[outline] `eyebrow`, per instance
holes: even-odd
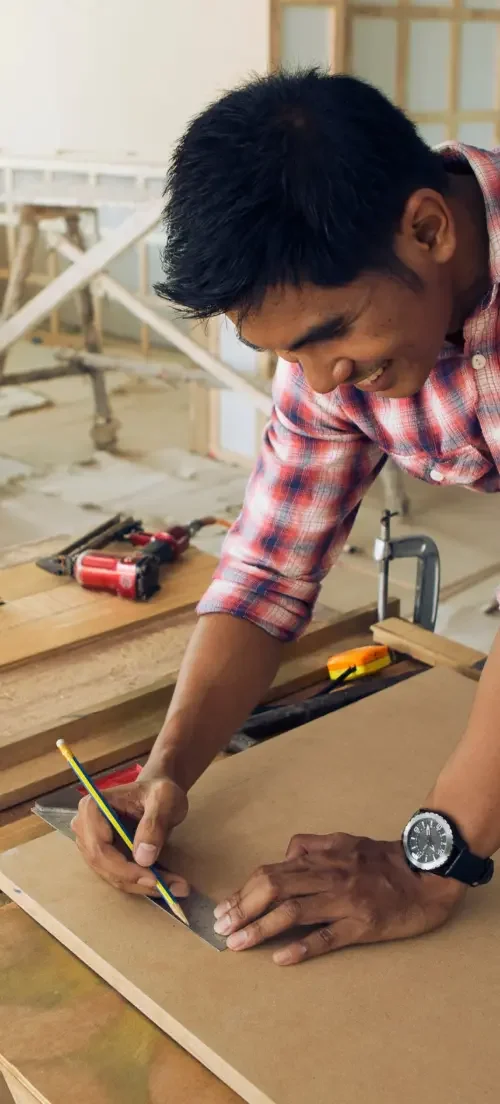
[[[307,345],[313,344],[343,336],[349,332],[355,320],[355,316],[339,315],[326,320],[318,325],[314,326],[286,346],[289,351],[295,352]],[[238,331],[239,340],[248,347],[258,352],[265,352],[263,348],[256,345],[245,339],[242,335],[240,331]]]

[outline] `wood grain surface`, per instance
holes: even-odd
[[[402,1104],[470,1104],[471,1094],[483,1104],[497,1104],[500,1073],[497,1024],[500,1017],[500,965],[497,952],[500,890],[497,882],[470,895],[459,918],[424,939],[344,951],[286,971],[273,966],[268,945],[245,954],[218,953],[148,902],[122,898],[84,866],[73,844],[54,835],[30,843],[0,859],[0,885],[30,914],[251,1104]],[[260,864],[280,860],[293,832],[349,831],[381,838],[396,838],[411,811],[418,806],[463,730],[475,693],[474,683],[447,669],[435,669],[247,753],[228,759],[206,773],[192,792],[190,817],[176,833],[167,860],[215,900],[224,896]]]
[[[12,701],[5,709],[7,717],[16,703],[26,723],[11,730],[7,723],[0,735],[0,811],[71,781],[71,770],[55,749],[56,739],[63,738],[75,746],[79,757],[91,771],[95,772],[148,752],[161,726],[173,692],[185,647],[194,626],[194,617],[185,615],[168,619],[163,630],[154,634],[155,646],[144,634],[145,629],[134,630],[133,639],[125,641],[105,657],[101,650],[96,662],[93,654],[73,653],[73,667],[68,665],[68,657],[63,657],[68,687],[66,702],[72,701],[71,713],[62,711],[56,723],[30,728],[23,707],[23,686],[19,676],[29,671],[25,683],[24,696],[30,699],[32,678],[38,678],[35,670],[42,668],[45,677],[39,682],[40,694],[47,694],[57,676],[53,658],[5,674],[5,679],[16,675],[15,695],[13,682],[0,689],[0,703],[4,695]],[[338,618],[332,611],[319,609],[307,632],[299,641],[284,647],[282,664],[265,700],[270,700],[320,681],[329,653],[362,643],[377,612],[372,605]],[[151,656],[156,651],[164,658],[164,677],[148,685],[138,681],[134,661],[140,666],[140,656]],[[85,688],[97,678],[101,696],[92,707]],[[122,688],[121,692],[106,698],[107,689]],[[398,601],[390,602],[390,612],[398,612]],[[53,713],[47,715],[57,717],[57,703],[55,699]],[[73,671],[74,693],[69,681]],[[127,690],[127,683],[137,688]],[[136,681],[128,673],[135,672]]]
[[[195,1104],[236,1104],[239,1098],[171,1040],[157,1027],[67,951],[14,904],[0,909],[0,1066],[25,1093],[44,1104]],[[18,1101],[30,1100],[30,1096],[20,1094]]]
[[[84,642],[115,633],[126,627],[151,622],[172,613],[194,608],[210,582],[216,563],[214,558],[192,547],[187,551],[179,562],[164,569],[161,590],[147,602],[131,602],[112,595],[85,590],[77,584],[67,586],[64,578],[58,587],[9,602],[0,607],[0,667],[9,667],[76,646]]]

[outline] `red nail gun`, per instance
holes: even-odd
[[[188,547],[193,536],[205,526],[218,523],[227,528],[230,524],[225,520],[209,517],[194,520],[187,525],[175,526],[168,530],[152,533],[145,531],[141,522],[131,517],[116,516],[69,545],[56,555],[38,560],[36,565],[52,574],[74,577],[79,584],[85,588],[105,591],[133,600],[148,600],[159,588],[159,572],[162,565],[176,561]],[[127,541],[133,546],[142,550],[137,556],[123,556],[99,550],[116,541]]]

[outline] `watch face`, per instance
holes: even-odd
[[[429,871],[438,869],[444,865],[450,856],[453,848],[453,832],[447,821],[440,814],[429,812],[417,813],[411,820],[404,831],[403,844],[407,856],[413,866],[420,870]]]

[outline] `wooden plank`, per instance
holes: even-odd
[[[179,1048],[153,1024],[57,943],[16,906],[9,905],[0,910],[0,1069],[9,1079],[9,1084],[29,1095],[17,1097],[16,1103],[28,1104],[30,1097],[43,1104],[148,1104],[237,1104],[239,1098],[194,1059]]]
[[[486,654],[424,629],[417,625],[399,618],[392,617],[377,623],[371,628],[375,642],[388,645],[392,649],[432,666],[453,668],[475,681],[479,681],[480,671],[474,666],[486,659]]]
[[[55,576],[37,567],[35,563],[30,562],[0,569],[0,596],[4,602],[11,602],[32,595],[55,589],[70,582],[70,580]]]
[[[449,1101],[470,1104],[471,1069],[476,1099],[493,1100],[500,1073],[496,1026],[500,1013],[500,963],[496,952],[500,887],[495,881],[481,893],[480,906],[474,893],[466,899],[459,919],[429,937],[331,955],[297,969],[281,971],[272,964],[269,945],[245,954],[215,953],[203,941],[147,902],[120,896],[85,867],[72,843],[53,834],[0,858],[0,885],[34,918],[251,1104],[302,1104],[311,1098],[311,1070],[314,1074],[314,1104],[392,1104]],[[345,710],[334,719],[326,718],[298,731],[217,765],[193,789],[189,819],[175,834],[168,861],[202,891],[219,900],[260,863],[280,859],[294,830],[324,833],[337,829],[393,840],[454,745],[471,706],[476,688],[451,670],[430,671]],[[429,1048],[429,1038],[441,1038],[443,1046]]]
[[[92,708],[62,718],[55,724],[41,730],[19,731],[17,739],[0,741],[0,766],[1,772],[0,811],[63,785],[71,780],[71,771],[55,749],[56,739],[63,738],[77,747],[79,757],[91,771],[98,771],[148,753],[160,728],[173,693],[184,648],[179,649],[176,665],[168,676],[136,691],[123,693],[102,701]],[[334,651],[357,645],[367,638],[376,611],[371,605],[333,621],[325,621],[311,626],[308,633],[295,643],[285,646],[283,662],[270,689],[263,700],[270,701],[311,685],[323,678],[328,657]],[[396,613],[399,604],[393,600],[390,607]],[[186,638],[192,629],[187,625]]]
[[[248,379],[236,372],[182,331],[173,323],[145,304],[108,275],[100,275],[99,280],[100,287],[111,299],[118,302],[143,323],[161,336],[170,344],[177,348],[226,387],[245,396],[259,409],[269,417],[272,409],[272,400],[270,394],[251,383]],[[83,254],[63,237],[49,233],[47,236],[50,243],[64,256],[75,263],[88,254]]]
[[[180,560],[165,570],[160,591],[146,603],[122,600],[114,596],[85,590],[77,585],[60,587],[51,591],[22,598],[0,608],[0,667],[7,667],[73,647],[79,643],[114,633],[126,627],[156,620],[172,613],[192,608],[196,605],[210,582],[216,563],[214,558],[192,547]]]

